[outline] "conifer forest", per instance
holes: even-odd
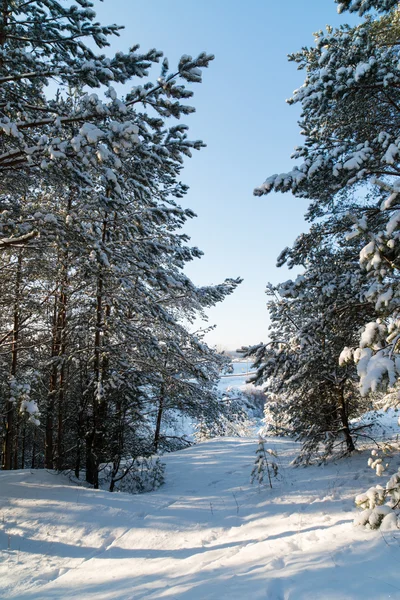
[[[303,82],[286,101],[297,115],[300,143],[293,149],[291,169],[276,174],[266,165],[242,202],[250,214],[260,202],[284,206],[290,197],[308,208],[293,242],[280,251],[273,282],[265,280],[262,256],[250,256],[266,292],[264,307],[270,326],[258,328],[261,343],[251,343],[252,334],[230,353],[208,340],[215,327],[208,312],[241,293],[247,278],[228,262],[222,280],[199,285],[187,272],[203,255],[186,230],[196,217],[183,167],[195,164],[197,151],[207,154],[206,142],[190,134],[197,93],[214,94],[205,76],[219,60],[213,54],[183,55],[175,63],[157,49],[144,50],[138,44],[113,52],[125,27],[99,22],[100,0],[0,0],[0,551],[0,597],[26,600],[68,598],[138,600],[176,599],[363,600],[400,597],[400,219],[400,9],[398,0],[327,0],[324,10],[339,13],[341,24],[314,32],[314,41],[287,56]],[[205,181],[210,176],[209,198],[229,212],[229,193],[214,196],[211,173],[199,173]],[[227,102],[234,103],[241,69],[232,81],[227,74]],[[237,106],[238,120],[251,112],[254,90],[248,90],[248,107]],[[243,249],[251,243],[251,231],[236,241]],[[252,0],[245,9],[249,15],[264,3]],[[254,143],[258,132],[248,129],[247,144]],[[246,306],[231,322],[246,320]],[[222,1],[228,13],[240,8]],[[116,11],[115,18],[129,27],[127,20]]]

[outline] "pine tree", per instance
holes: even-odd
[[[251,484],[256,480],[260,486],[264,483],[265,474],[267,475],[269,487],[272,488],[272,477],[277,477],[278,473],[278,464],[270,457],[277,457],[274,451],[270,449],[266,449],[265,446],[266,440],[260,437],[259,438],[256,456],[255,465],[251,473]]]
[[[188,188],[179,180],[184,158],[205,145],[187,138],[187,127],[175,121],[195,110],[186,102],[194,94],[186,85],[201,82],[201,73],[214,57],[202,52],[196,59],[183,55],[176,69],[171,71],[165,58],[155,83],[149,79],[149,68],[160,60],[163,53],[153,50],[141,55],[137,46],[110,59],[91,48],[108,46],[108,36],[118,34],[118,26],[104,27],[96,23],[91,1],[77,0],[65,6],[54,0],[15,1],[5,3],[0,20],[0,101],[4,115],[0,118],[2,187],[0,196],[1,302],[6,308],[0,318],[1,369],[5,376],[1,389],[4,468],[39,466],[74,469],[77,477],[84,468],[87,480],[98,488],[101,464],[112,464],[111,488],[129,463],[138,466],[137,457],[148,457],[160,440],[160,423],[166,406],[192,415],[208,414],[217,417],[215,382],[219,357],[183,326],[234,291],[240,279],[228,279],[220,285],[198,289],[182,271],[186,263],[201,256],[199,249],[188,246],[189,238],[179,230],[195,213],[178,205]],[[135,83],[125,98],[119,98],[110,83]],[[28,420],[37,422],[38,410],[41,423],[36,429],[26,429]],[[50,83],[56,79],[59,90],[52,96]]]
[[[359,256],[361,267],[368,276],[368,286],[363,291],[362,301],[370,302],[375,312],[364,323],[364,329],[359,341],[346,351],[347,357],[356,361],[363,394],[396,384],[399,375],[398,282],[399,276],[398,253],[399,206],[398,184],[399,166],[399,107],[398,42],[400,34],[397,2],[349,1],[339,3],[340,10],[358,11],[362,14],[374,9],[384,14],[370,16],[355,27],[344,26],[337,30],[328,27],[326,32],[317,32],[314,48],[304,48],[289,58],[307,73],[304,85],[295,92],[289,103],[300,103],[302,110],[300,125],[305,139],[304,144],[295,150],[294,158],[303,161],[290,172],[270,177],[255,193],[261,195],[272,191],[293,192],[296,196],[309,198],[311,202],[307,215],[309,220],[326,219],[325,236],[330,237],[330,225],[341,213],[343,206],[341,199],[344,192],[355,206],[351,236],[359,236],[364,243]]]
[[[287,249],[280,258],[280,262],[302,263],[305,269],[296,279],[287,281],[277,286],[270,285],[267,290],[270,299],[268,305],[271,321],[269,343],[246,349],[245,354],[253,357],[257,371],[253,378],[254,383],[263,385],[266,392],[275,394],[279,399],[280,420],[286,421],[287,429],[302,442],[302,451],[297,460],[307,462],[316,457],[325,458],[344,445],[346,453],[354,450],[354,434],[358,434],[349,421],[363,410],[369,400],[363,401],[357,388],[357,374],[354,365],[340,366],[339,361],[343,347],[357,339],[359,328],[371,308],[368,303],[360,303],[359,299],[364,281],[354,257],[353,243],[350,247],[337,248],[323,242],[315,248],[317,238],[313,232],[306,236],[300,236],[291,250]]]

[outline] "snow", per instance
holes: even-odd
[[[360,252],[360,263],[367,262],[371,256],[374,252],[375,248],[375,244],[374,241],[370,241]]]
[[[87,141],[90,143],[96,144],[100,138],[106,137],[105,136],[104,132],[94,125],[90,123],[84,123],[81,128],[79,132],[81,136],[86,137]]]
[[[366,324],[362,333],[360,340],[360,347],[363,348],[374,345],[376,341],[380,339],[380,335],[384,327],[379,323],[375,321],[376,322],[370,322]]]
[[[395,385],[397,377],[396,363],[382,351],[372,354],[371,348],[362,348],[358,355],[358,360],[357,371],[360,378],[360,390],[362,395],[366,395],[370,391],[374,392],[378,390],[382,381],[387,380],[388,386],[391,387]],[[357,350],[354,356],[356,357]]]
[[[358,169],[362,164],[368,160],[371,154],[371,150],[368,146],[360,149],[355,152],[351,153],[350,158],[343,164],[343,168],[347,170],[351,170]]]
[[[354,78],[357,83],[361,78],[365,76],[371,68],[371,64],[369,63],[359,63],[356,68],[355,71]]]
[[[396,211],[387,224],[386,230],[388,234],[389,235],[393,234],[393,233],[398,226],[400,221],[400,211]]]
[[[392,165],[396,163],[396,158],[399,154],[399,150],[396,144],[391,143],[388,148],[383,158],[383,161],[387,163]]]
[[[27,413],[29,416],[29,421],[37,426],[41,424],[37,416],[40,415],[39,410],[37,404],[34,400],[22,399],[20,407],[20,413]]]
[[[143,495],[112,494],[74,485],[64,476],[43,470],[0,472],[0,597],[21,600],[91,599],[148,600],[252,599],[287,600],[339,600],[400,599],[398,568],[400,556],[400,532],[392,529],[377,532],[353,526],[355,495],[376,484],[376,476],[367,463],[367,452],[319,467],[295,468],[289,465],[299,448],[289,439],[269,438],[268,445],[277,455],[279,474],[271,489],[249,484],[258,441],[246,438],[219,438],[164,457],[166,464],[166,484],[157,491]]]
[[[342,351],[339,357],[339,361],[338,362],[340,366],[342,366],[349,362],[353,360],[353,356],[354,352],[351,348],[347,347],[345,347]]]
[[[246,387],[246,382],[250,377],[251,373],[255,373],[251,368],[251,361],[237,361],[232,363],[233,372],[226,375],[222,375],[218,384],[218,388],[222,393],[229,389],[236,388],[243,391]]]

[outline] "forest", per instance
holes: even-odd
[[[158,512],[173,505],[168,485],[176,484],[180,499],[193,492],[197,462],[208,464],[213,447],[225,462],[237,461],[237,470],[225,471],[225,463],[215,463],[216,479],[199,471],[198,480],[207,489],[223,481],[224,507],[217,494],[204,502],[210,519],[228,509],[239,519],[246,501],[256,515],[257,502],[249,492],[241,505],[240,494],[250,481],[272,494],[287,483],[289,468],[307,467],[319,481],[318,465],[343,478],[342,512],[351,493],[359,510],[356,520],[364,532],[381,528],[381,532],[400,530],[400,469],[399,465],[400,351],[400,10],[397,0],[330,0],[339,12],[358,19],[355,25],[328,26],[314,34],[314,45],[288,55],[305,79],[287,102],[300,110],[301,144],[294,149],[292,171],[270,175],[253,193],[258,198],[283,193],[308,202],[306,220],[309,228],[277,257],[277,266],[294,270],[294,278],[265,286],[270,324],[263,343],[243,346],[238,353],[253,364],[249,388],[220,391],[221,375],[232,370],[230,357],[207,343],[209,311],[238,289],[243,279],[229,272],[221,283],[197,286],[184,270],[188,264],[201,258],[202,250],[193,245],[184,227],[197,215],[184,204],[189,188],[180,178],[188,158],[206,146],[202,140],[192,139],[184,122],[194,111],[193,93],[214,58],[213,54],[183,55],[173,67],[159,50],[142,51],[137,44],[112,56],[107,49],[123,27],[100,25],[90,0],[3,0],[0,9],[0,402],[1,473],[6,498],[13,493],[13,473],[38,474],[34,485],[50,486],[48,476],[68,476],[75,486],[110,492],[154,492],[152,512],[135,512],[157,519]],[[323,481],[309,491],[298,471],[292,476],[308,503],[335,501],[334,493],[322,495]],[[216,521],[209,538],[196,541],[196,546],[212,544],[226,521]],[[389,413],[393,436],[383,439],[378,427]],[[357,480],[354,466],[371,474],[349,489],[346,474]],[[279,600],[287,597],[278,584],[272,586],[268,598]],[[161,592],[144,587],[139,598],[162,598]],[[106,551],[120,538],[104,536],[99,547]],[[179,479],[188,456],[190,486]],[[180,418],[190,422],[190,435],[176,427]],[[9,557],[13,532],[3,534]],[[272,565],[275,570],[287,566],[284,557]],[[357,590],[345,598],[370,598]],[[227,481],[239,472],[240,486]],[[131,598],[126,590],[110,598]],[[64,597],[50,590],[48,598]],[[203,591],[195,598],[214,597]]]
[[[100,465],[112,463],[110,488],[133,468],[137,457],[148,457],[157,452],[185,447],[185,440],[159,436],[164,417],[173,409],[201,421],[213,422],[232,409],[220,402],[214,386],[226,360],[202,341],[207,328],[190,334],[188,324],[233,292],[241,279],[228,278],[219,285],[197,287],[182,271],[186,263],[201,256],[199,248],[189,246],[188,236],[180,230],[195,213],[178,205],[188,189],[179,179],[184,157],[203,147],[202,141],[188,139],[187,127],[175,121],[195,110],[187,103],[194,93],[186,85],[201,82],[201,72],[214,57],[204,53],[194,59],[185,55],[173,71],[163,59],[159,78],[153,82],[147,77],[150,66],[161,61],[161,53],[154,50],[142,55],[135,46],[111,59],[97,52],[108,44],[108,36],[118,34],[118,27],[104,27],[95,22],[91,3],[83,0],[68,6],[52,1],[4,3],[0,36],[2,48],[1,79],[2,184],[1,207],[1,359],[2,469],[39,468],[73,470],[78,479],[83,469],[86,480],[97,488]],[[112,85],[134,80],[140,82],[121,100]],[[56,80],[59,87],[53,96],[50,81]]]
[[[372,409],[400,407],[398,379],[400,374],[399,249],[400,199],[398,122],[400,106],[398,53],[400,30],[400,12],[396,1],[351,0],[338,3],[338,11],[357,12],[366,18],[356,27],[328,28],[315,34],[315,45],[288,56],[305,74],[304,83],[287,102],[301,105],[300,127],[305,143],[296,148],[292,157],[300,162],[289,172],[270,176],[254,193],[257,197],[277,191],[310,200],[306,218],[310,225],[309,231],[298,236],[291,248],[285,248],[277,259],[278,266],[300,267],[300,274],[292,280],[267,286],[268,304],[271,320],[268,343],[243,349],[244,355],[253,357],[257,372],[252,381],[264,385],[271,398],[265,405],[266,429],[295,436],[303,443],[297,461],[303,463],[353,453],[359,440],[371,439],[371,423],[360,425],[360,417]],[[357,501],[366,509],[365,520],[376,528],[386,516],[380,507],[390,497],[392,509],[398,509],[400,498],[400,472],[396,472],[383,486],[373,487]],[[384,470],[382,458],[371,458],[370,462],[381,477]]]

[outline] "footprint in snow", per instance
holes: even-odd
[[[273,559],[270,564],[271,568],[278,570],[282,569],[286,566],[284,561],[283,558],[279,557],[274,559]]]
[[[302,550],[301,548],[296,542],[292,541],[287,543],[288,551],[288,553],[293,552],[297,552]]]
[[[201,542],[202,546],[210,544],[212,542],[217,539],[218,536],[216,531],[212,531],[208,537],[201,540]]]

